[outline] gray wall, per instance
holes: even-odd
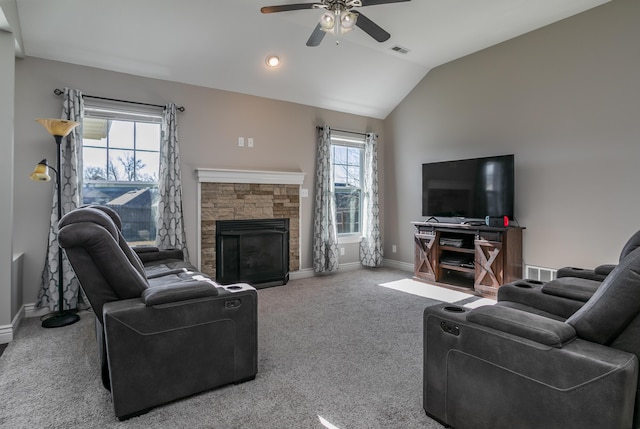
[[[12,34],[0,30],[0,88],[0,150],[2,154],[0,158],[0,202],[0,225],[4,225],[0,230],[0,337],[4,331],[3,327],[10,324],[15,314],[11,307],[13,294],[12,287],[12,239],[13,233],[11,227],[13,220],[13,208],[12,204],[14,192],[13,183],[14,123],[14,40]]]
[[[120,73],[34,58],[16,60],[16,120],[15,193],[20,196],[15,203],[15,249],[24,252],[24,302],[29,303],[36,301],[45,254],[48,220],[51,207],[52,185],[29,181],[28,175],[41,158],[55,159],[55,142],[34,119],[38,117],[59,117],[61,110],[61,99],[53,94],[54,88],[68,87],[82,90],[85,94],[158,104],[170,102],[185,106],[186,112],[179,114],[179,132],[186,231],[190,254],[196,256],[197,211],[196,202],[197,184],[193,170],[198,167],[266,170],[298,170],[306,173],[303,187],[309,189],[309,198],[302,199],[301,248],[301,269],[311,268],[312,211],[314,194],[316,133],[315,126],[325,124],[340,129],[377,132],[380,136],[380,147],[384,147],[383,124],[381,120],[346,114],[301,105],[159,80],[143,78]],[[341,263],[357,262],[357,245],[345,245],[346,251]],[[240,136],[254,138],[255,148],[238,147],[237,143]]]
[[[385,256],[407,264],[413,261],[412,221],[421,219],[421,164],[427,162],[514,153],[516,161],[516,218],[526,229],[524,235],[524,258],[526,264],[555,268],[567,265],[589,266],[616,261],[622,246],[629,236],[640,228],[640,204],[637,187],[640,182],[640,54],[640,1],[618,0],[439,67],[432,70],[385,120],[385,230]],[[391,254],[392,244],[398,244],[398,254]]]

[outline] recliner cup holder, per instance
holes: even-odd
[[[513,285],[520,288],[532,288],[531,284],[521,281],[517,282],[516,281]]]
[[[517,281],[513,283],[514,286],[525,289],[529,288],[533,288],[533,285],[542,285],[545,283],[540,281],[531,279],[526,279],[518,281]]]
[[[457,313],[465,312],[466,311],[465,309],[461,307],[451,306],[445,306],[444,309],[446,311]]]
[[[241,286],[233,285],[234,286],[230,286],[226,287],[226,289],[231,290],[239,290],[243,288]]]

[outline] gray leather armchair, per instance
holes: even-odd
[[[123,239],[113,214],[95,207],[83,207],[69,213],[60,220],[59,242],[66,254],[95,313],[98,345],[104,347],[103,382],[111,391],[115,414],[121,420],[141,414],[158,405],[230,383],[237,383],[255,378],[257,371],[257,292],[247,284],[220,286],[178,257],[182,252],[168,251],[165,259],[163,251],[148,249],[142,253],[145,263]]]
[[[607,277],[616,266],[615,264],[603,264],[591,269],[569,266],[558,269],[556,276],[558,278],[562,278],[567,277],[587,279],[601,282]],[[630,237],[623,247],[619,256],[619,261],[621,261],[634,250],[640,246],[640,231],[638,231]]]
[[[612,264],[605,264],[592,269],[587,269],[571,267],[563,267],[557,271],[557,278],[545,283],[539,281],[527,279],[515,281],[501,286],[498,290],[497,298],[503,305],[563,320],[569,317],[585,304],[595,292],[604,280],[613,270],[618,265]],[[640,246],[640,231],[638,231],[625,243],[619,257],[619,261],[623,260]]]
[[[621,261],[587,302],[564,322],[507,306],[500,303],[471,310],[447,304],[425,308],[424,314],[424,378],[423,407],[430,416],[457,429],[544,428],[640,428],[638,384],[638,356],[640,352],[640,249],[636,249]]]
[[[502,286],[498,289],[497,299],[501,305],[561,320],[567,319],[583,306],[595,293],[602,283],[597,281],[580,278],[566,277],[561,279],[556,279],[545,283],[536,280],[526,279],[517,280]]]

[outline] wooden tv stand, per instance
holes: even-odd
[[[487,297],[495,298],[498,288],[502,285],[521,278],[523,273],[522,252],[522,227],[492,227],[488,226],[432,222],[412,222],[415,228],[414,241],[415,241],[414,278],[430,283]]]

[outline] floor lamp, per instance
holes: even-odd
[[[54,137],[57,147],[57,161],[56,168],[50,167],[45,158],[39,163],[29,177],[35,181],[50,181],[51,179],[47,169],[51,168],[56,174],[57,198],[57,220],[59,221],[62,216],[61,193],[60,173],[61,169],[61,145],[63,137],[65,137],[80,123],[74,121],[58,119],[35,119]],[[58,249],[58,292],[59,296],[58,309],[57,313],[41,322],[44,328],[51,328],[67,326],[77,322],[80,318],[76,313],[68,310],[64,310],[64,302],[63,289],[64,285],[63,274],[63,262],[62,249]]]

